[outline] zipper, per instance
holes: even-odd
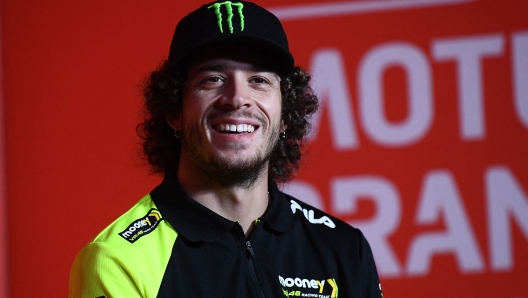
[[[264,292],[260,283],[257,276],[253,258],[254,258],[255,254],[251,244],[249,240],[247,240],[245,246],[246,246],[246,250],[248,253],[248,259],[247,257],[249,267],[250,269],[250,274],[253,281],[256,286],[256,287],[259,297],[264,298],[265,298]]]
[[[246,244],[246,248],[248,251],[250,255],[250,260],[252,260],[252,257],[256,256],[255,255],[251,245],[250,241],[247,241]]]

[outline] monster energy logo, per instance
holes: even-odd
[[[245,30],[244,29],[244,16],[242,11],[243,7],[243,3],[238,2],[225,1],[220,3],[216,3],[208,7],[209,8],[214,7],[215,13],[217,17],[217,22],[221,33],[223,33],[222,22],[222,13],[220,10],[220,6],[225,6],[227,13],[227,22],[230,32],[233,33],[233,26],[232,22],[233,14],[233,6],[236,6],[240,19],[240,23],[241,31]]]

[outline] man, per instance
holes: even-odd
[[[73,265],[70,281],[70,297],[362,297],[382,297],[376,269],[370,248],[360,231],[279,191],[275,182],[283,183],[292,178],[298,169],[302,144],[309,127],[308,118],[317,108],[317,100],[308,85],[309,77],[302,69],[295,67],[282,26],[274,15],[253,3],[224,1],[204,5],[181,20],[176,28],[168,59],[158,70],[152,73],[145,89],[145,122],[137,128],[143,140],[144,152],[155,173],[164,173],[163,182],[102,232],[80,252]]]

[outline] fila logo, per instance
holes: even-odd
[[[323,224],[331,228],[335,228],[335,225],[331,219],[326,216],[322,216],[322,217],[318,219],[314,218],[314,211],[312,210],[308,210],[301,207],[296,201],[292,200],[291,201],[291,208],[293,213],[295,214],[297,209],[298,210],[302,211],[305,217],[310,223],[315,224]]]
[[[233,33],[234,31],[232,20],[233,16],[234,16],[233,11],[233,6],[237,7],[237,11],[240,19],[240,31],[244,31],[244,25],[243,4],[240,2],[225,1],[220,3],[215,3],[207,8],[214,8],[214,11],[217,17],[217,22],[221,33],[223,33],[222,18],[222,13],[220,9],[223,6],[225,6],[227,13],[227,23],[230,33]]]

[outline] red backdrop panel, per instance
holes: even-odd
[[[0,59],[0,118],[2,119],[0,122],[0,218],[4,218],[1,223],[2,227],[0,229],[0,298],[8,295],[7,283],[8,277],[8,269],[7,265],[8,253],[8,244],[7,233],[8,229],[7,224],[8,223],[7,216],[7,196],[6,173],[6,168],[5,163],[6,159],[5,148],[5,129],[3,120],[5,117],[4,109],[3,78],[3,64]],[[2,46],[0,42],[0,58],[2,55]]]
[[[258,2],[272,9],[283,21],[297,63],[313,73],[314,85],[324,104],[315,121],[304,168],[286,190],[362,229],[372,245],[386,296],[391,297],[524,297],[528,297],[528,214],[528,48],[528,6],[525,1],[461,0],[379,0],[326,2],[313,0],[268,1]],[[138,157],[138,141],[134,126],[140,121],[141,96],[139,87],[145,76],[165,58],[176,21],[197,5],[172,1],[115,3],[100,1],[81,2],[61,1],[48,2],[3,0],[2,19],[8,201],[9,297],[66,297],[69,269],[77,251],[89,240],[160,181],[160,177],[148,175],[148,169]]]

